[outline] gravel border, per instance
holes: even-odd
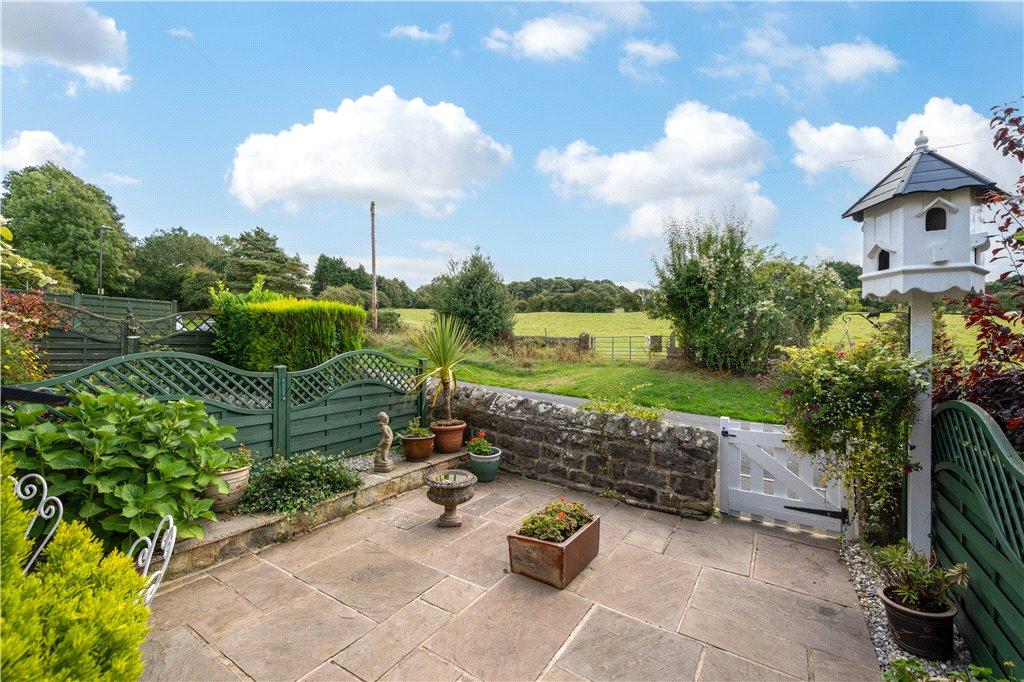
[[[887,669],[892,660],[902,658],[917,658],[924,667],[935,677],[944,678],[954,671],[968,672],[968,666],[972,661],[970,652],[962,638],[957,633],[954,638],[954,658],[945,662],[933,661],[916,656],[900,648],[893,638],[878,590],[881,584],[867,549],[860,542],[840,540],[839,557],[849,570],[866,620],[879,665],[883,670]]]

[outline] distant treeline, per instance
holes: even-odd
[[[644,310],[649,300],[651,290],[641,289],[633,291],[610,280],[594,280],[558,277],[549,278],[535,277],[525,281],[512,282],[507,286],[516,302],[517,312],[613,312],[620,307],[628,312]]]

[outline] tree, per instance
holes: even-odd
[[[371,305],[371,297],[369,293],[355,288],[352,284],[345,284],[340,286],[328,286],[319,293],[317,298],[325,300],[330,300],[360,306],[367,310]]]
[[[178,300],[181,310],[194,309],[192,304],[199,303],[206,308],[210,303],[207,289],[222,277],[228,260],[228,254],[222,245],[203,235],[189,233],[183,226],[167,230],[159,230],[143,239],[136,252],[136,264],[140,274],[135,289],[137,297],[165,300]],[[211,282],[210,273],[215,275]],[[190,304],[186,306],[186,297]]]
[[[46,262],[65,272],[79,289],[92,292],[97,289],[100,246],[100,228],[105,227],[103,248],[104,266],[104,286],[108,294],[121,295],[130,294],[138,273],[132,265],[134,240],[125,230],[122,216],[115,207],[110,196],[97,186],[85,182],[69,171],[52,163],[39,166],[30,166],[18,171],[9,171],[3,182],[3,213],[15,235],[15,245],[21,254],[32,259]]]
[[[252,230],[242,232],[237,239],[222,237],[221,241],[228,248],[228,259],[226,271],[226,279],[229,288],[236,291],[247,291],[251,289],[258,275],[264,275],[266,289],[287,294],[307,294],[306,283],[308,272],[307,268],[298,255],[290,256],[278,245],[276,236],[258,226]]]
[[[846,261],[836,260],[830,260],[822,263],[822,265],[832,268],[839,276],[845,289],[861,288],[860,276],[863,272],[863,266]]]
[[[699,367],[741,373],[764,371],[781,344],[806,344],[810,336],[826,327],[842,308],[844,291],[835,272],[829,268],[812,269],[779,256],[773,248],[758,247],[748,239],[749,220],[727,211],[720,217],[705,218],[698,213],[684,222],[669,220],[666,226],[667,254],[661,262],[655,262],[658,285],[653,297],[652,315],[671,320],[686,359]]]
[[[435,280],[435,292],[430,299],[437,314],[456,318],[466,325],[472,338],[483,341],[491,341],[502,335],[513,333],[515,318],[515,302],[490,258],[482,254],[478,246],[473,254],[461,261],[451,260],[448,272]]]
[[[378,285],[379,307],[410,308],[417,307],[418,299],[416,292],[411,289],[404,281],[398,278],[378,277]],[[383,302],[386,298],[387,304]]]

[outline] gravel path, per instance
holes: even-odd
[[[881,585],[867,551],[861,544],[854,542],[841,542],[839,555],[841,560],[850,570],[858,597],[866,618],[871,638],[875,648],[879,664],[884,670],[893,659],[915,657],[902,649],[894,641],[885,613],[884,607],[877,593]],[[971,662],[970,653],[962,639],[957,635],[955,639],[955,653],[953,659],[943,662],[932,661],[917,657],[925,668],[934,676],[943,678],[955,671],[967,672],[968,666]]]

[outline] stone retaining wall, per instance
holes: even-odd
[[[650,422],[620,415],[608,415],[491,391],[477,387],[460,387],[453,396],[453,414],[469,423],[468,435],[483,429],[494,445],[503,450],[501,470],[590,492],[610,494],[635,505],[684,515],[703,516],[712,513],[718,445],[717,433],[700,428],[670,424],[664,421]]]

